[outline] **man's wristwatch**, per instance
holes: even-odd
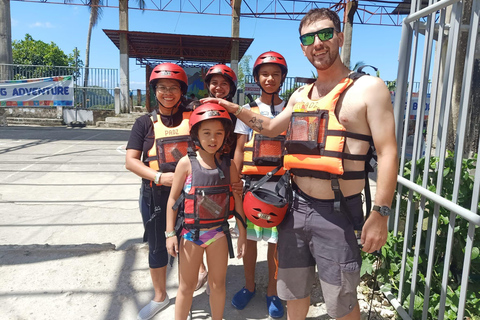
[[[169,232],[165,231],[165,237],[166,239],[176,236],[176,232],[175,231],[171,231]]]
[[[160,182],[160,180],[162,173],[160,170],[158,173],[157,171],[154,181],[154,182],[157,186]]]
[[[373,211],[375,211],[379,212],[381,216],[390,216],[391,210],[388,206],[382,206],[374,205],[372,208]]]

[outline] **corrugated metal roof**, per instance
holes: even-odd
[[[102,29],[105,33],[118,48],[120,47],[119,39],[121,33],[126,33],[128,41],[128,53],[129,57],[139,59],[146,62],[153,60],[162,61],[167,60],[171,60],[175,61],[182,60],[186,62],[200,62],[229,63],[231,59],[231,50],[233,41],[239,41],[239,60],[241,59],[254,39],[246,38],[237,38],[206,36],[159,33]]]

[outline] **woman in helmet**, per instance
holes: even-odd
[[[138,319],[149,319],[169,304],[169,298],[166,291],[166,273],[168,258],[165,235],[166,225],[166,206],[172,183],[175,168],[178,160],[187,153],[187,147],[193,145],[189,133],[189,119],[191,111],[187,110],[184,96],[187,91],[187,76],[185,72],[180,66],[170,63],[157,64],[150,77],[150,85],[155,94],[157,104],[155,109],[149,114],[139,117],[133,125],[127,146],[126,161],[126,168],[142,178],[140,201],[140,209],[145,229],[144,241],[148,240],[149,248],[149,267],[155,293],[154,298],[138,313]]]
[[[247,224],[247,252],[243,260],[245,279],[245,286],[235,294],[232,300],[232,304],[235,308],[243,310],[256,293],[255,278],[255,270],[257,255],[257,242],[263,240],[268,241],[268,248],[267,259],[269,272],[266,299],[268,313],[273,318],[281,318],[284,314],[283,307],[277,295],[275,275],[276,269],[275,260],[276,246],[278,238],[278,232],[276,227],[284,216],[279,215],[268,215],[268,213],[286,210],[286,205],[284,204],[279,208],[273,206],[265,210],[261,210],[260,214],[264,213],[266,219],[258,219],[258,214],[248,216]],[[237,137],[237,146],[234,159],[235,163],[244,176],[247,187],[257,182],[267,174],[278,167],[274,176],[261,186],[273,194],[276,184],[284,173],[282,166],[282,155],[284,143],[284,134],[274,138],[269,138],[255,132],[238,119],[235,130]],[[279,92],[287,74],[287,65],[283,56],[276,52],[270,51],[262,54],[256,59],[253,70],[254,79],[262,90],[261,96],[254,101],[244,107],[262,115],[273,118],[282,111],[286,104],[279,96]],[[248,203],[245,209],[245,213],[255,212],[260,206],[254,204],[255,197],[248,191],[243,202]],[[266,223],[274,227],[265,227]],[[268,207],[268,203],[262,205]]]
[[[239,236],[237,244],[237,258],[243,257],[246,239],[243,209],[240,195],[232,192],[231,183],[239,181],[237,169],[228,156],[228,139],[232,137],[233,129],[232,122],[227,111],[217,104],[208,103],[197,107],[190,118],[191,134],[192,139],[199,148],[196,152],[192,150],[178,162],[175,172],[167,207],[167,225],[166,232],[168,253],[175,257],[179,253],[179,287],[177,293],[175,307],[175,320],[184,320],[188,317],[197,280],[198,271],[203,259],[204,252],[206,252],[209,275],[211,318],[215,320],[223,319],[226,293],[225,283],[228,257],[228,252],[233,258],[233,250],[227,218],[234,214],[239,222]],[[177,218],[177,208],[181,203],[184,211],[180,242],[178,242],[174,228]]]
[[[226,100],[232,102],[236,92],[237,88],[237,79],[236,75],[233,70],[229,67],[223,64],[217,64],[209,69],[205,77],[205,83],[206,83],[208,92],[210,97],[221,98]],[[229,156],[233,159],[236,147],[236,138],[233,138],[230,147],[231,152]],[[235,127],[237,119],[235,115],[230,114],[234,127]]]

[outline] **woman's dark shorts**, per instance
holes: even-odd
[[[166,248],[165,229],[166,231],[166,210],[168,198],[170,191],[169,187],[158,186],[153,189],[150,187],[148,183],[143,182],[140,191],[140,209],[147,239],[149,246],[149,268],[160,268],[166,266],[168,262],[168,254]],[[154,206],[159,206],[162,212],[152,219]]]
[[[333,206],[333,200],[320,200],[306,195],[300,190],[295,191],[291,210],[279,226],[278,257],[279,262],[277,286],[278,296],[284,300],[296,300],[308,297],[315,280],[315,266],[316,264],[328,314],[335,319],[349,314],[357,304],[356,289],[360,281],[361,256],[351,220],[355,225],[355,229],[360,230],[363,223],[363,215],[361,194],[348,197],[346,201],[352,216],[349,220],[345,212],[335,213]]]

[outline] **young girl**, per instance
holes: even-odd
[[[238,173],[234,164],[230,162],[229,154],[221,155],[233,130],[232,122],[228,113],[224,108],[216,104],[208,103],[195,109],[190,119],[190,132],[192,139],[199,148],[197,152],[190,151],[189,155],[180,159],[176,168],[167,207],[167,225],[166,232],[168,253],[175,257],[179,253],[179,288],[177,294],[175,308],[175,320],[186,320],[192,303],[193,294],[197,283],[199,267],[205,251],[209,270],[210,302],[212,320],[222,319],[225,303],[226,293],[225,284],[228,261],[228,252],[233,257],[229,228],[227,220],[231,214],[236,216],[239,227],[239,237],[237,243],[237,258],[242,258],[245,252],[246,234],[243,209],[241,197],[231,192],[231,184],[238,181]],[[174,229],[177,216],[176,207],[180,202],[183,206],[184,217],[179,244]]]

